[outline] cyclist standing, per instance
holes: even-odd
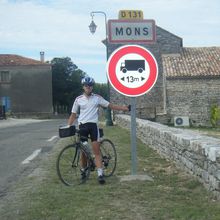
[[[95,83],[94,79],[90,77],[84,77],[81,82],[83,86],[84,93],[76,98],[73,104],[71,114],[68,120],[68,125],[72,125],[76,119],[76,114],[80,111],[78,119],[79,129],[83,129],[84,133],[82,135],[87,137],[90,135],[92,146],[93,152],[95,156],[95,161],[97,169],[98,175],[98,180],[100,184],[104,184],[105,180],[103,174],[102,161],[100,151],[99,135],[98,122],[98,110],[99,106],[107,108],[108,107],[113,110],[129,111],[128,106],[124,106],[114,105],[109,102],[99,95],[93,93],[93,87]],[[86,162],[82,160],[82,165]]]

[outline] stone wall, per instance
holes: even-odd
[[[161,54],[179,54],[183,45],[183,39],[167,31],[162,28],[157,26],[156,32],[157,44],[159,44]]]
[[[204,79],[186,79],[172,80],[167,79],[166,84],[167,104],[167,108],[168,118],[173,119],[174,116],[188,116],[190,119],[192,124],[197,126],[200,125],[210,125],[210,113],[211,107],[214,103],[218,103],[220,105],[220,79],[202,78]]]
[[[217,198],[220,199],[220,140],[215,138],[204,136],[196,132],[170,127],[156,123],[140,119],[136,119],[137,129],[137,137],[150,147],[156,150],[161,156],[171,160],[175,162],[177,166],[186,171],[197,177],[198,180],[203,183],[206,188],[210,191],[212,191]],[[116,115],[115,118],[117,124],[122,127],[130,130],[130,116],[126,115]]]

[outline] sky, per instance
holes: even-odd
[[[138,0],[80,0],[0,0],[0,54],[15,54],[39,60],[41,51],[45,51],[45,60],[50,61],[56,57],[70,57],[73,62],[82,70],[92,77],[99,83],[107,83],[106,68],[106,49],[102,41],[106,37],[105,24],[105,17],[101,14],[95,14],[93,19],[97,26],[96,32],[91,34],[88,27],[91,22],[90,12],[95,11],[102,11],[106,13],[107,19],[118,19],[119,10],[142,10],[144,15],[144,19],[154,19],[158,26],[182,38],[184,47],[203,47],[220,46],[220,4],[219,0]]]

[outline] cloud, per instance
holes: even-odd
[[[73,50],[77,50],[80,52],[82,46],[87,47],[92,47],[91,42],[92,42],[90,33],[89,32],[88,25],[80,25],[83,24],[88,24],[89,19],[89,15],[82,15],[71,13],[63,9],[50,8],[44,5],[36,4],[37,1],[17,1],[13,4],[4,2],[1,8],[1,18],[5,21],[0,27],[0,32],[1,42],[5,45],[15,45],[19,47],[37,48],[39,47],[45,48],[56,51],[57,50],[69,50],[70,46]],[[98,49],[101,49],[101,43],[98,47]]]
[[[44,50],[46,57],[63,57],[67,56],[71,57],[74,63],[85,66],[86,71],[101,72],[105,69],[106,55],[106,48],[101,42],[105,37],[105,20],[103,14],[95,14],[94,20],[98,27],[96,32],[93,36],[89,31],[88,26],[91,22],[90,11],[105,11],[108,19],[117,19],[119,10],[128,9],[142,10],[144,14],[144,19],[154,19],[158,25],[174,34],[183,38],[184,46],[216,46],[220,45],[220,18],[220,7],[219,0],[142,0],[135,1],[133,0],[99,0],[95,1],[87,0],[80,1],[74,0],[0,0],[0,9],[1,23],[0,27],[1,53],[18,53],[25,56],[38,57],[40,51]]]

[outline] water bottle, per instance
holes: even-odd
[[[85,140],[83,143],[84,146],[87,146],[88,144],[87,140],[86,142]]]

